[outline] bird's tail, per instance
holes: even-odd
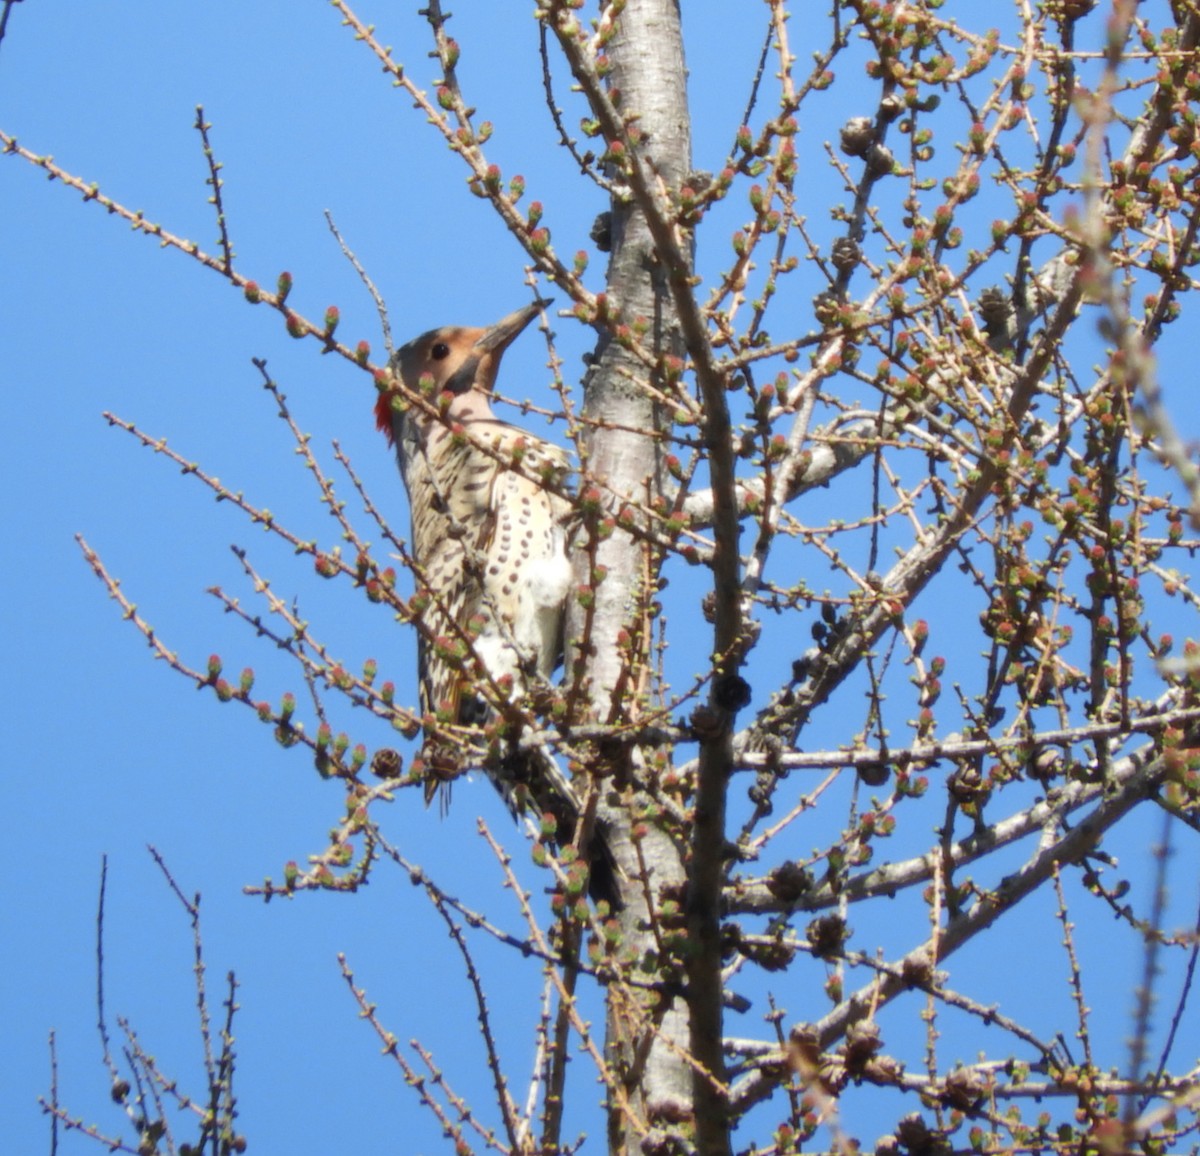
[[[511,749],[498,759],[484,762],[482,767],[515,818],[526,816],[535,821],[547,815],[553,819],[554,833],[552,841],[558,848],[574,843],[583,812],[575,786],[562,771],[552,753],[543,745],[523,744]],[[621,874],[601,825],[593,815],[586,845],[579,850],[589,864],[588,893],[594,902],[606,901],[613,912],[621,910],[620,887]],[[427,736],[422,753],[425,777],[425,801],[428,806],[436,796],[443,815],[448,808],[452,781],[466,770],[461,749],[457,749],[444,737]]]
[[[573,843],[584,815],[575,786],[564,774],[550,751],[543,746],[529,746],[511,751],[494,767],[485,768],[495,786],[515,816],[531,813],[536,816],[550,815],[554,821],[554,843],[561,847]],[[606,901],[613,912],[621,909],[619,869],[601,825],[593,814],[585,845],[579,849],[589,864],[588,893],[594,902]]]

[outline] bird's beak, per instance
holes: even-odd
[[[488,328],[475,344],[474,349],[480,353],[488,353],[496,356],[503,352],[524,329],[551,301],[547,299],[540,299],[506,316]]]
[[[484,331],[471,348],[471,352],[447,383],[446,389],[456,394],[472,388],[490,394],[493,388],[501,356],[505,350],[550,301],[545,299],[538,300],[508,315]]]

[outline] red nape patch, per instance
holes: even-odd
[[[389,445],[393,445],[395,438],[392,419],[391,396],[387,391],[379,393],[375,405],[376,424],[378,429],[385,434]]]

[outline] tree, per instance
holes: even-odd
[[[370,663],[351,666],[241,549],[247,578],[269,615],[219,590],[224,608],[293,659],[305,692],[262,698],[254,676],[176,655],[85,543],[84,556],[161,659],[222,702],[248,709],[345,793],[329,846],[259,889],[268,896],[357,889],[388,862],[423,884],[466,958],[495,1088],[494,1105],[460,1104],[437,1075],[424,1084],[363,993],[361,1007],[458,1146],[548,1153],[571,1149],[567,1057],[585,1055],[604,1085],[611,1152],[847,1150],[866,1137],[846,1109],[859,1085],[890,1099],[882,1151],[1171,1149],[1192,1129],[1198,1082],[1168,1054],[1149,1059],[1152,971],[1160,954],[1195,958],[1196,933],[1169,933],[1161,914],[1170,842],[1197,823],[1194,592],[1182,570],[1200,514],[1197,467],[1163,402],[1154,355],[1194,284],[1197,146],[1193,122],[1200,12],[1190,3],[1023,6],[996,32],[974,5],[849,2],[799,28],[779,2],[762,6],[763,56],[755,75],[732,77],[728,155],[693,159],[680,8],[669,0],[619,0],[589,14],[574,0],[542,0],[532,18],[545,63],[520,81],[545,87],[550,118],[584,185],[608,199],[587,244],[557,227],[555,202],[492,159],[506,129],[467,79],[472,54],[485,50],[433,0],[423,9],[437,74],[419,77],[413,48],[393,53],[349,5],[334,0],[343,21],[464,167],[470,192],[522,248],[530,285],[559,299],[544,332],[562,432],[580,466],[562,492],[577,512],[563,679],[528,696],[483,734],[421,715]],[[424,771],[370,757],[393,743],[386,726],[412,741],[422,726],[461,746],[464,770],[514,741],[544,743],[570,772],[585,816],[572,847],[543,821],[529,871],[509,863],[506,835],[484,829],[510,890],[483,913],[453,898],[394,845],[385,803],[423,785]],[[344,454],[336,486],[263,364],[261,372],[336,525],[336,545],[311,539],[126,419],[112,419],[311,562],[316,574],[418,633],[428,598],[407,547]],[[267,288],[234,259],[217,144],[198,113],[221,241],[210,254],[6,134],[3,148],[239,288],[249,302],[281,314],[290,335],[360,368],[407,406],[437,405],[399,384],[367,343],[342,339],[339,310],[304,314],[288,273]],[[1019,907],[1053,891],[1077,1019],[1034,1029],[955,983],[955,951],[1001,935]],[[545,971],[548,999],[533,1033],[539,1061],[530,1094],[519,1097],[489,1032],[493,1005],[462,925],[512,946],[514,963]],[[1072,925],[1113,915],[1148,969],[1128,1060],[1101,1053]],[[1148,908],[1129,904],[1109,850],[1132,819],[1153,808],[1164,816],[1160,870]],[[618,911],[586,903],[588,822],[604,833],[623,883]],[[951,1015],[982,1027],[983,1059],[950,1066],[936,1043]],[[170,1144],[145,1096],[132,1093],[143,1145]],[[583,380],[573,381],[559,344],[591,343]],[[582,1011],[593,988],[606,1000],[603,1046]],[[496,912],[516,905],[524,930],[505,932]],[[749,1004],[769,1029],[729,1024]],[[1043,1116],[1023,1110],[1030,1096],[1052,1101]]]

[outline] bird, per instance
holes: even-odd
[[[418,674],[422,714],[437,721],[426,732],[422,755],[426,770],[426,803],[438,795],[447,806],[450,781],[463,770],[463,747],[450,738],[454,727],[484,728],[505,696],[513,702],[552,675],[562,656],[564,611],[571,583],[569,553],[572,505],[559,491],[571,465],[564,450],[496,417],[491,404],[502,354],[549,302],[539,299],[484,328],[445,326],[426,331],[397,349],[389,364],[395,379],[429,404],[416,404],[384,389],[376,400],[376,423],[394,449],[409,500],[412,523],[412,552],[422,627],[418,632]],[[580,816],[579,796],[548,750],[537,745],[520,749],[510,739],[503,753],[484,760],[484,769],[514,814],[552,815],[558,842],[572,841]],[[592,863],[591,894],[618,903],[611,856],[598,832],[586,852]]]

